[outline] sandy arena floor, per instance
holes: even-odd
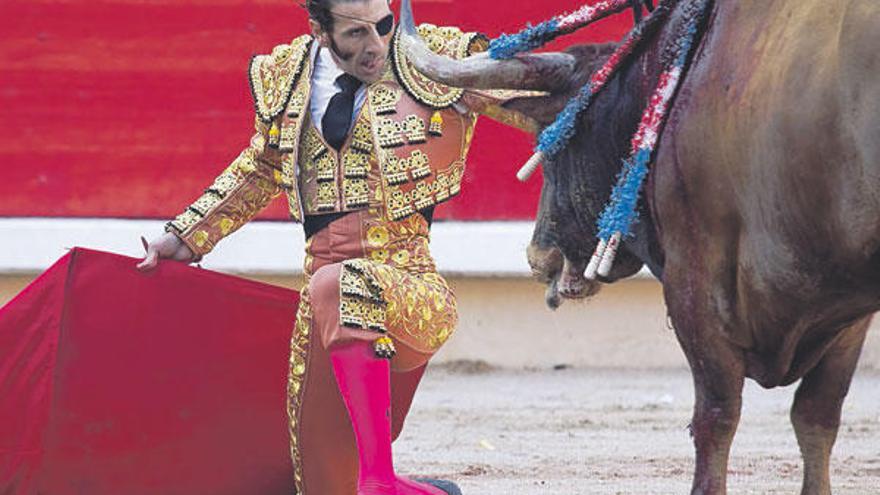
[[[401,472],[425,474],[457,480],[465,495],[572,494],[684,494],[689,492],[692,468],[692,446],[687,431],[693,395],[688,371],[576,369],[520,371],[494,370],[471,362],[430,368],[419,392],[402,436],[395,445],[397,466]],[[731,494],[799,494],[802,468],[794,434],[787,417],[794,388],[766,390],[749,381],[745,389],[743,414],[731,456],[728,487]],[[858,372],[844,408],[843,422],[832,460],[832,480],[836,494],[880,494],[880,373],[873,371]]]

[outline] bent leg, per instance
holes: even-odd
[[[330,355],[317,328],[323,324],[326,315],[338,316],[338,311],[314,313],[308,286],[302,292],[302,298],[292,338],[288,390],[288,406],[291,456],[294,468],[298,493],[329,495],[351,495],[356,492],[358,473],[358,453],[350,418],[339,391],[331,364]],[[393,438],[399,435],[417,387],[424,371],[424,366],[404,372],[391,373]]]
[[[390,442],[398,435],[429,356],[409,352],[403,345],[395,359],[404,358],[406,363],[393,368],[402,368],[402,372],[393,372],[390,361],[376,356],[372,343],[379,335],[372,331],[341,326],[339,316],[341,263],[324,265],[310,278],[308,290],[311,307],[312,346],[310,364],[312,370],[324,369],[328,363],[333,373],[315,373],[308,382],[302,407],[313,412],[305,416],[311,421],[300,430],[310,440],[311,452],[321,449],[325,455],[315,457],[305,453],[304,464],[312,475],[307,486],[322,487],[320,493],[327,489],[354,492],[354,484],[359,495],[389,494],[404,495],[444,495],[444,491],[395,476]],[[356,462],[355,477],[332,472],[342,466],[347,466],[346,472],[352,473],[351,462]],[[317,427],[318,423],[335,426],[331,428]]]
[[[814,368],[804,376],[796,392],[790,415],[804,462],[804,475],[801,495],[831,495],[829,469],[830,455],[838,433],[843,402],[846,396],[862,349],[870,319],[866,318],[845,330]]]

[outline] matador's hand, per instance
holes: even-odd
[[[175,235],[171,233],[166,233],[148,243],[142,240],[145,244],[145,248],[147,252],[143,261],[138,264],[137,268],[142,271],[147,271],[156,267],[158,263],[159,259],[172,259],[178,261],[183,261],[190,262],[194,261],[195,256],[188,246],[184,243]]]

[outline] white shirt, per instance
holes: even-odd
[[[345,72],[338,67],[332,56],[329,49],[322,49],[317,41],[312,44],[310,56],[314,63],[311,81],[311,95],[309,104],[312,122],[315,128],[322,133],[322,120],[331,99],[334,95],[342,91],[336,83],[336,79]],[[352,124],[360,111],[366,99],[367,91],[367,84],[362,84],[360,88],[356,90],[352,116]]]

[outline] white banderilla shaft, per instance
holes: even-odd
[[[598,272],[599,276],[607,277],[610,272],[617,253],[622,235],[620,232],[615,232],[609,240],[606,248],[602,256],[602,259],[599,265]]]
[[[538,166],[544,159],[544,154],[541,152],[535,152],[532,156],[520,169],[517,174],[517,178],[522,182],[526,182],[536,170]]]

